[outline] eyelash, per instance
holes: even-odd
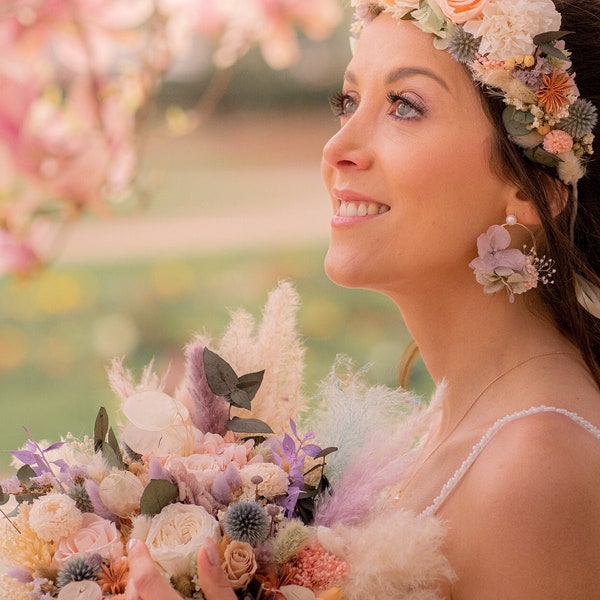
[[[341,117],[346,115],[345,106],[345,102],[348,100],[352,100],[351,96],[341,91],[336,91],[329,99],[329,103],[332,111],[335,117]]]
[[[394,92],[387,93],[387,99],[391,106],[401,103],[411,108],[416,114],[415,116],[407,117],[402,117],[392,113],[393,118],[401,120],[414,120],[424,115],[426,111],[426,107],[422,101]]]
[[[414,110],[418,115],[410,117],[402,117],[398,115],[390,114],[393,118],[401,120],[411,120],[416,119],[425,114],[426,109],[423,103],[417,100],[395,92],[391,92],[387,94],[386,98],[390,105],[394,105],[398,103],[402,103]],[[329,99],[330,106],[335,117],[341,117],[349,115],[345,109],[345,104],[348,100],[356,102],[350,95],[338,90]]]

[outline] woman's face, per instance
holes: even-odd
[[[332,235],[325,266],[330,278],[341,285],[374,289],[394,296],[417,286],[477,285],[468,264],[476,255],[476,239],[490,224],[503,222],[506,212],[506,201],[515,191],[490,170],[493,129],[484,112],[477,92],[467,72],[445,52],[434,49],[431,37],[410,23],[392,19],[390,15],[381,14],[365,28],[346,72],[342,93],[337,100],[342,128],[324,147],[322,171],[333,204]]]

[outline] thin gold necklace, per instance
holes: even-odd
[[[396,500],[403,493],[429,460],[450,438],[484,394],[498,381],[518,368],[535,359],[551,356],[564,355],[576,355],[572,352],[560,351],[562,352],[549,352],[531,356],[513,366],[501,373],[484,386],[482,390],[476,395],[474,399],[448,433],[426,456],[405,482],[403,482],[400,489],[396,495]]]

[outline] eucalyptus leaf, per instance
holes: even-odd
[[[103,441],[99,443],[99,449],[105,462],[106,462],[109,467],[113,467],[119,469],[123,468],[123,463],[120,455],[121,454],[117,455],[109,443]]]
[[[117,439],[111,426],[108,432],[108,444],[114,453],[118,461],[118,466],[121,470],[124,467],[123,456]]]
[[[521,111],[510,105],[504,109],[502,116],[502,120],[505,128],[509,135],[517,136],[528,135],[532,130],[527,126],[533,124],[535,117],[529,112]]]
[[[178,496],[178,487],[169,481],[161,479],[152,479],[144,490],[140,502],[140,508],[141,514],[152,516],[156,515],[165,507],[175,500]]]
[[[101,407],[98,412],[95,422],[94,429],[94,447],[96,452],[100,450],[101,444],[106,438],[107,432],[108,434],[109,422],[108,413],[104,407]]]
[[[550,44],[544,44],[540,46],[540,50],[548,56],[552,56],[561,60],[569,60],[569,57],[561,50]]]
[[[286,585],[279,587],[278,592],[287,600],[316,600],[317,597],[313,591],[305,587],[300,586],[291,584],[292,585]]]
[[[242,408],[249,410],[251,409],[251,401],[246,391],[245,390],[236,388],[229,394],[225,397],[230,401],[230,403],[237,407]]]
[[[232,367],[223,359],[218,355],[205,347],[203,351],[203,364],[208,384],[212,392],[218,396],[227,397],[232,391],[236,389],[239,379]]]
[[[524,153],[527,158],[532,161],[542,165],[554,168],[562,161],[559,157],[550,153],[545,151],[542,147],[538,146],[534,148],[530,148],[526,149]]]
[[[274,433],[268,424],[258,419],[246,419],[235,416],[233,418],[228,420],[225,427],[230,431],[238,433],[255,433],[270,434]]]
[[[9,501],[10,497],[10,495],[5,493],[1,490],[0,491],[0,505],[4,505],[5,504]]]
[[[250,401],[253,399],[256,394],[262,383],[265,371],[262,370],[257,372],[246,374],[239,377],[239,381],[237,385],[238,389],[243,389],[246,393]]]
[[[551,31],[538,34],[533,38],[533,42],[536,46],[540,46],[544,45],[549,44],[560,39],[569,34],[574,33],[570,31]]]
[[[31,478],[36,477],[36,473],[30,465],[24,465],[18,469],[16,475],[21,483],[29,487],[31,484]]]
[[[313,458],[317,459],[325,457],[332,453],[337,451],[339,449],[336,447],[327,447],[323,449]]]

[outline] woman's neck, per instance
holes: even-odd
[[[558,331],[549,318],[534,314],[518,295],[512,305],[502,293],[481,298],[483,292],[477,289],[470,291],[449,290],[448,294],[441,295],[438,288],[437,293],[426,290],[421,293],[414,292],[391,298],[398,304],[408,328],[419,347],[424,362],[435,383],[447,380],[449,391],[446,411],[451,422],[453,413],[460,413],[464,408],[461,404],[474,396],[492,380],[519,363],[533,356],[555,352],[578,352]],[[455,397],[450,390],[460,390],[460,397]]]

